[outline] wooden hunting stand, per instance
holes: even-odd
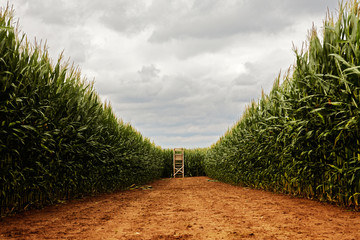
[[[179,177],[185,178],[184,177],[184,149],[182,148],[174,148],[173,153],[173,168],[174,178]]]

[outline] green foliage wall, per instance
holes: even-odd
[[[273,88],[269,95],[265,95],[257,102],[252,102],[236,125],[231,129],[215,144],[210,148],[205,161],[205,170],[207,175],[227,182],[275,191],[289,193],[334,202],[345,205],[358,207],[358,197],[360,193],[360,109],[360,14],[358,1],[354,1],[341,8],[339,12],[339,18],[335,21],[329,16],[324,23],[324,30],[322,40],[317,36],[317,32],[313,29],[310,35],[306,51],[296,51],[296,62],[292,75],[288,74],[284,77],[284,83],[280,85],[280,77],[276,80]]]
[[[163,178],[167,178],[172,177],[173,169],[173,150],[171,149],[163,149],[164,158],[164,168],[162,176]]]
[[[184,164],[185,170],[185,176],[191,177],[194,176],[205,176],[204,161],[207,150],[207,148],[197,148],[193,149],[185,149],[185,160]]]

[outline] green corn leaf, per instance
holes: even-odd
[[[36,128],[30,125],[21,125],[21,127],[26,129],[29,130],[36,132],[37,132]]]

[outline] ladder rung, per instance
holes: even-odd
[[[184,149],[182,148],[174,148],[173,151],[173,163],[174,177],[184,177]]]

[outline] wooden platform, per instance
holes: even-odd
[[[182,148],[174,148],[173,151],[173,174],[174,178],[179,177],[185,178],[184,177],[184,149]]]

